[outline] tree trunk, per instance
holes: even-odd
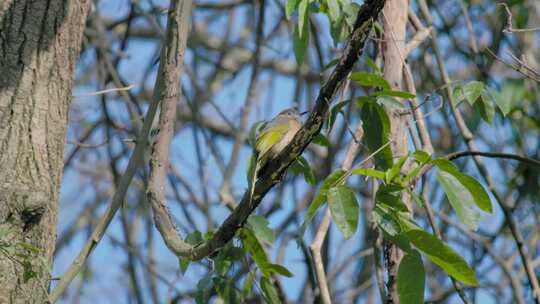
[[[79,55],[82,36],[90,1],[33,0],[1,0],[0,6],[0,224],[0,303],[46,303],[50,277],[50,268],[56,237],[59,190],[63,168],[63,155],[75,65]],[[35,252],[24,243],[37,248]],[[32,265],[23,266],[25,259]],[[36,272],[34,278],[29,270]]]
[[[384,60],[384,77],[388,82],[393,90],[402,91],[402,86],[403,66],[405,58],[405,41],[407,18],[408,4],[408,0],[391,0],[386,2],[383,12],[384,40],[382,53]],[[391,129],[390,139],[392,140],[392,152],[395,159],[408,154],[406,116],[400,114],[400,111],[394,108],[387,108],[387,112],[390,119]],[[384,248],[386,264],[388,275],[388,292],[387,303],[399,303],[399,299],[397,293],[397,272],[399,263],[403,254],[399,248],[389,242],[385,242]],[[410,199],[404,190],[402,200],[408,206],[410,206]]]

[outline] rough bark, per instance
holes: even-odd
[[[90,1],[78,1],[2,0],[0,4],[0,216],[0,230],[9,233],[0,235],[0,246],[6,248],[15,244],[26,243],[39,249],[36,259],[32,259],[32,268],[38,275],[24,283],[22,266],[6,251],[0,252],[0,303],[45,303],[47,298],[47,291],[50,281],[50,270],[56,237],[59,190],[63,168],[63,155],[75,65],[78,59],[83,31]]]

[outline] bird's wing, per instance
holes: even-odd
[[[265,155],[272,147],[274,145],[282,138],[284,134],[288,131],[289,127],[287,123],[279,123],[272,121],[262,130],[257,138],[255,146],[256,150],[260,156]]]

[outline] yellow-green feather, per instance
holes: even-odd
[[[266,155],[267,152],[271,150],[272,146],[274,146],[283,136],[288,130],[288,124],[282,124],[280,125],[275,125],[269,126],[263,130],[262,130],[257,139],[255,147],[257,151],[260,156]]]

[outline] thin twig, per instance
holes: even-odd
[[[540,31],[540,27],[537,27],[525,29],[515,29],[512,24],[513,22],[513,17],[510,9],[506,3],[502,2],[496,4],[498,5],[503,6],[507,14],[507,23],[505,29],[503,29],[503,32],[508,33],[520,33],[527,32]]]
[[[80,94],[81,95],[73,95],[74,98],[88,97],[92,96],[96,96],[105,94],[113,92],[117,92],[126,91],[130,90],[136,86],[133,84],[130,85],[125,87],[112,88],[98,91]]]

